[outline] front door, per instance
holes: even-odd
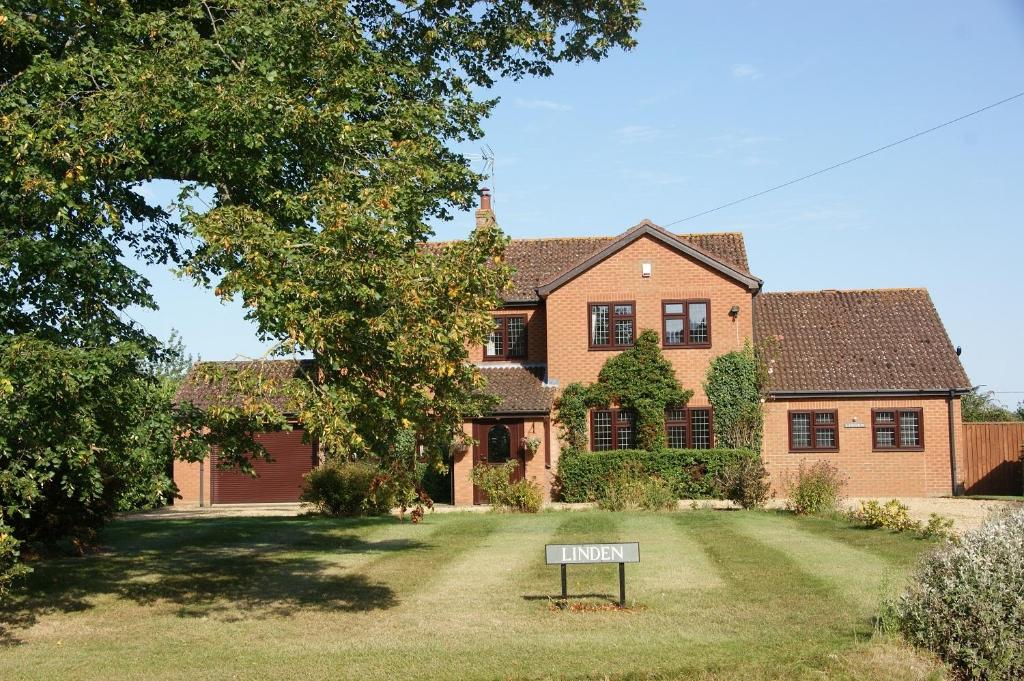
[[[477,442],[474,449],[474,465],[500,465],[510,460],[516,460],[519,465],[511,476],[512,482],[524,478],[525,460],[524,449],[522,442],[524,427],[523,421],[495,420],[483,420],[474,423],[474,438]],[[474,504],[487,503],[486,494],[474,485]]]

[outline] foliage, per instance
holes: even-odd
[[[1024,509],[1017,509],[991,518],[982,527],[966,532],[960,540],[945,544],[924,559],[911,579],[910,586],[895,605],[900,630],[910,642],[936,653],[962,677],[985,679],[1018,679],[1024,677]]]
[[[716,436],[720,446],[744,448],[760,453],[762,444],[764,419],[763,406],[769,395],[772,376],[780,348],[781,337],[769,336],[762,339],[755,345],[746,344],[743,350],[730,352],[714,358],[709,367],[704,388],[715,414]]]
[[[632,347],[608,359],[600,371],[597,382],[588,386],[578,383],[569,384],[555,402],[555,421],[560,427],[560,437],[564,445],[563,452],[586,451],[588,444],[587,417],[591,408],[608,406],[613,403],[636,412],[636,445],[638,449],[657,450],[665,447],[665,410],[670,405],[684,406],[692,396],[692,391],[683,389],[676,378],[673,365],[663,356],[656,331],[644,330]]]
[[[634,463],[641,466],[648,475],[662,479],[670,488],[675,499],[713,498],[716,494],[715,481],[723,468],[740,459],[755,457],[747,450],[706,449],[700,450],[663,449],[656,452],[637,450],[614,450],[594,452],[562,452],[558,462],[558,470],[562,500],[568,502],[591,502],[607,496],[608,480],[613,474]]]
[[[676,507],[677,500],[670,486],[662,478],[649,475],[639,461],[628,461],[621,467],[610,472],[602,496],[597,499],[598,508],[614,511],[633,510],[666,510]]]
[[[930,513],[927,522],[923,524],[918,523],[919,527],[915,528],[920,535],[925,538],[951,539],[955,538],[954,523],[952,519],[936,513]]]
[[[419,486],[431,500],[441,503],[452,503],[451,492],[451,456],[444,452],[442,459],[419,463],[417,467]]]
[[[1002,406],[996,399],[994,392],[981,392],[977,387],[961,396],[961,406],[962,418],[964,422],[1003,422],[1024,420],[1024,408],[1019,407],[1015,412]]]
[[[714,409],[717,440],[722,447],[741,447],[760,452],[763,427],[762,395],[758,382],[758,361],[753,348],[749,344],[741,351],[734,351],[715,357],[710,363],[704,388],[710,402]]]
[[[531,435],[526,437],[523,441],[525,448],[531,455],[535,455],[539,450],[543,440],[537,435]]]
[[[4,408],[0,507],[19,540],[46,527],[60,533],[94,525],[112,509],[110,459],[131,448],[138,430],[147,362],[159,361],[158,343],[125,314],[133,307],[155,308],[148,281],[130,264],[173,265],[224,298],[239,297],[262,338],[275,341],[276,354],[311,353],[322,371],[317,381],[290,384],[282,398],[323,446],[338,453],[391,458],[393,433],[412,427],[430,444],[446,441],[465,415],[481,408],[479,372],[466,363],[466,342],[482,338],[491,324],[487,313],[510,275],[501,253],[506,240],[492,222],[448,249],[425,249],[430,223],[468,206],[479,179],[453,147],[482,135],[480,124],[497,102],[477,99],[496,79],[550,74],[554,63],[599,60],[616,47],[631,48],[639,21],[640,0],[543,3],[503,0],[485,3],[439,0],[424,4],[340,0],[261,2],[183,0],[149,3],[11,0],[0,15],[0,354],[4,357],[2,380],[28,393],[32,405]],[[197,461],[217,443],[225,462],[250,470],[254,429],[281,427],[281,416],[259,379],[236,381],[255,390],[240,404],[224,405],[207,414],[186,407],[174,414],[181,457]],[[157,179],[174,183],[181,191],[176,206],[155,205],[144,185]],[[388,480],[412,490],[412,459],[388,467]],[[33,346],[19,362],[12,347]]]
[[[801,460],[795,479],[787,479],[787,509],[800,515],[819,515],[833,513],[838,509],[842,490],[846,482],[844,477],[836,466],[824,460],[820,460],[807,467],[806,462]]]
[[[372,488],[380,473],[379,467],[371,463],[359,461],[330,461],[309,472],[305,477],[305,484],[301,497],[301,501],[312,504],[322,513],[334,516],[382,515],[389,513],[395,505],[393,496],[386,494],[377,494]]]
[[[156,502],[166,490],[159,450],[168,446],[169,433],[152,412],[166,403],[157,380],[144,372],[145,353],[131,344],[120,343],[103,351],[69,348],[24,334],[0,340],[0,374],[17,397],[0,403],[0,523],[10,526],[18,540],[44,543],[66,535],[80,545],[92,538],[96,528],[122,503]]]
[[[623,408],[634,410],[636,417],[636,445],[638,449],[655,450],[665,448],[665,410],[670,405],[684,406],[692,396],[692,390],[683,390],[676,377],[673,365],[663,356],[657,332],[649,329],[641,332],[634,345],[626,350],[608,359],[600,370],[597,382],[590,387],[593,400],[604,404],[617,403]]]
[[[559,437],[563,445],[562,452],[572,451],[581,452],[587,449],[589,441],[588,428],[588,411],[594,405],[591,393],[586,386],[577,381],[566,386],[557,398],[554,404],[555,410],[554,422],[559,426]]]
[[[862,501],[859,508],[849,511],[846,516],[852,521],[873,529],[884,528],[896,532],[912,532],[923,538],[949,538],[953,537],[953,520],[932,512],[926,524],[915,520],[909,514],[909,507],[894,498],[882,504],[874,500]]]
[[[487,500],[495,510],[534,513],[538,512],[542,506],[543,500],[539,486],[531,480],[522,479],[512,482],[511,478],[519,465],[517,461],[511,460],[501,465],[475,465],[472,469],[471,476],[473,484],[481,489],[487,495]]]
[[[909,507],[894,498],[882,504],[874,500],[862,501],[859,508],[849,512],[848,516],[852,520],[870,528],[884,528],[899,532],[905,531],[915,528],[915,523],[909,514]]]
[[[763,508],[774,495],[769,480],[769,474],[759,457],[742,457],[720,468],[716,477],[715,484],[721,496],[737,503],[745,509]]]

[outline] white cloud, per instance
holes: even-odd
[[[727,133],[706,139],[714,147],[708,151],[696,153],[695,158],[716,158],[736,151],[745,150],[749,155],[751,149],[770,143],[782,141],[781,137],[741,133]]]
[[[753,65],[744,63],[742,64],[734,64],[731,69],[732,76],[737,79],[759,79],[762,75]]]
[[[545,99],[530,99],[516,98],[515,105],[520,108],[529,109],[541,109],[555,111],[568,111],[572,110],[572,106],[564,103]]]
[[[617,138],[620,143],[629,144],[649,142],[656,140],[662,136],[662,132],[660,129],[646,125],[628,125],[619,128],[614,131]]]

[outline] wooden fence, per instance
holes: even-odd
[[[1024,422],[992,423],[963,423],[965,448],[964,463],[965,490],[967,494],[1002,495],[1022,495],[1022,480],[1021,459],[1024,454]]]

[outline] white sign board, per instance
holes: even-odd
[[[639,546],[637,542],[624,543],[563,544],[550,544],[545,547],[546,564],[563,564],[636,563],[640,563]]]

